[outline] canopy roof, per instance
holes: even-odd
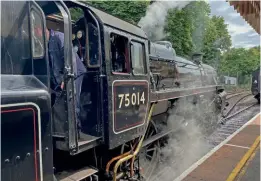
[[[234,8],[250,25],[259,35],[260,33],[260,1],[254,1],[250,0],[246,1],[233,1],[229,0],[230,5],[234,7]]]

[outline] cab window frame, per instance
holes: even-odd
[[[131,64],[132,74],[136,76],[146,76],[148,73],[146,59],[146,55],[145,51],[146,53],[145,43],[137,40],[135,39],[131,39],[130,44],[130,60]],[[143,62],[142,60],[143,64],[143,69],[144,73],[135,73],[134,70],[134,66],[133,66],[134,64],[132,58],[132,46],[134,46],[133,43],[140,44],[142,46]]]
[[[86,38],[85,43],[86,43],[85,48],[86,46],[86,51],[84,56],[85,56],[84,58],[87,63],[87,67],[90,68],[96,68],[100,67],[101,63],[101,55],[99,54],[100,50],[99,49],[100,49],[99,44],[100,44],[99,39],[99,31],[98,27],[97,27],[92,23],[87,22],[87,20],[85,16],[84,17]],[[90,35],[89,28],[89,24],[90,24],[95,27],[95,29],[96,27],[97,33],[98,37],[97,35],[98,42],[97,46],[98,46],[98,56],[96,64],[93,64],[92,66],[90,59],[90,44],[89,46],[90,41],[89,37]]]
[[[112,31],[110,31],[109,34],[109,56],[111,72],[114,75],[120,75],[127,76],[125,75],[130,76],[131,74],[131,70],[132,64],[131,66],[130,50],[130,39],[128,38],[129,37],[118,32]],[[126,58],[125,62],[126,60],[127,68],[126,66],[127,71],[125,72],[116,72],[113,67],[112,50],[112,46],[111,39],[112,35],[120,36],[127,40],[125,43],[125,48],[127,48],[127,53],[129,53],[125,56]]]
[[[6,1],[6,6],[12,6],[14,7],[18,5],[13,3],[24,3],[19,14],[12,15],[12,17],[17,19],[12,19],[10,23],[8,24],[13,26],[8,28],[10,28],[10,30],[5,37],[2,33],[4,34],[8,31],[4,31],[5,29],[1,29],[1,37],[2,36],[3,36],[1,43],[2,43],[1,51],[3,51],[1,55],[1,65],[2,63],[1,70],[1,75],[33,75],[33,60],[31,48],[31,29],[30,20],[31,22],[30,13],[30,6],[29,2],[14,2]],[[9,50],[11,45],[15,45],[13,43],[16,39],[18,35],[22,33],[23,30],[27,34],[27,38],[21,37],[22,43],[23,44],[25,44],[27,40],[28,41],[28,45],[19,50],[20,54],[18,53],[10,52]],[[10,14],[0,18],[3,24],[8,22],[6,22],[9,16],[10,19]],[[13,38],[11,42],[9,39],[9,46],[6,46],[6,42],[9,37],[14,37],[14,41]],[[8,61],[3,55],[5,55],[9,57]],[[5,68],[5,71],[2,71],[2,68]],[[12,56],[17,56],[17,53],[19,58]],[[16,27],[17,26],[16,32],[14,27]],[[21,59],[25,61],[21,62]],[[13,23],[17,23],[16,25]],[[18,47],[21,48],[21,46]],[[17,16],[20,15],[19,17]]]
[[[46,16],[41,8],[38,4],[34,2],[30,8],[29,14],[30,14],[29,22],[30,30],[30,40],[31,42],[30,47],[31,53],[32,65],[33,75],[45,85],[48,89],[50,92],[50,72],[48,52],[48,42],[46,33],[47,23]],[[32,22],[32,12],[33,12],[37,15],[39,19],[37,19],[41,29],[41,37],[42,49],[41,56],[35,56],[34,53],[33,45],[34,41],[33,36],[33,32],[34,28]]]
[[[31,48],[31,55],[32,59],[43,59],[45,56],[46,48],[45,44],[46,42],[44,34],[45,34],[44,25],[44,20],[38,9],[33,6],[30,9],[30,13],[29,11],[30,16],[30,20],[29,27],[30,25],[30,30],[31,34],[30,32]],[[40,21],[42,33],[42,36],[43,40],[42,38],[43,47],[42,51],[41,56],[35,56],[34,53],[34,47],[33,49],[34,45],[33,44],[35,40],[33,38],[33,29],[34,31],[32,24],[32,14],[33,10],[40,18]]]

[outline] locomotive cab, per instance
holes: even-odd
[[[62,2],[37,2],[45,14],[47,22],[47,28],[56,31],[63,33],[64,45],[64,89],[57,94],[52,101],[53,131],[54,144],[56,149],[68,151],[72,154],[76,154],[96,146],[100,143],[103,130],[101,128],[102,122],[100,109],[102,105],[100,80],[102,62],[101,45],[101,36],[100,25],[93,13],[85,7],[69,2],[65,4]],[[75,9],[79,10],[81,15],[78,20],[71,20],[70,11]],[[87,71],[86,72],[78,73],[78,67],[79,63],[76,62],[77,55]],[[77,107],[77,98],[79,95],[80,103],[78,107]],[[77,83],[77,79],[81,81]],[[53,90],[50,91],[51,95]]]
[[[48,17],[47,28],[53,27],[56,30],[64,33],[65,67],[65,88],[55,100],[52,108],[53,122],[53,135],[56,148],[62,150],[69,150],[72,155],[85,151],[102,143],[106,145],[110,148],[114,148],[127,141],[138,137],[144,132],[144,125],[149,105],[149,78],[147,60],[148,42],[145,34],[141,29],[137,27],[89,6],[85,4],[68,1],[60,4],[60,2],[37,2],[43,10],[44,14]],[[73,51],[75,51],[87,70],[84,74],[83,72],[80,93],[75,90],[76,85],[75,80],[80,77],[76,75],[75,59]],[[80,94],[80,122],[81,128],[79,131],[77,126],[76,99],[77,94]],[[81,11],[81,17],[75,21],[71,21],[69,10],[76,9]],[[63,15],[59,19],[57,14]]]

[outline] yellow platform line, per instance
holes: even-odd
[[[250,163],[254,158],[258,149],[258,147],[253,153],[249,159],[241,170],[239,174],[238,175],[236,180],[239,181],[240,181],[245,174],[248,166]]]
[[[260,142],[260,136],[258,136],[253,144],[247,152],[242,158],[235,168],[234,169],[230,174],[226,181],[234,181],[238,174],[246,163],[251,156],[252,154],[255,150],[259,144]]]

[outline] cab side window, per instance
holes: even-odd
[[[34,58],[39,58],[43,57],[44,53],[44,47],[43,30],[42,21],[41,17],[38,12],[37,13],[34,9],[32,10],[31,11],[31,23],[32,41],[32,53]]]
[[[28,6],[25,6],[27,2],[15,1],[6,1],[1,3],[1,12],[5,16],[1,16],[1,74],[27,75],[32,75],[32,63],[30,51],[30,42],[29,21]],[[13,11],[10,9],[14,9]]]
[[[89,48],[88,55],[88,63],[90,67],[91,67],[99,65],[99,39],[98,30],[92,23],[88,23],[88,44]]]
[[[128,39],[125,37],[115,34],[112,33],[110,37],[111,39],[111,53],[112,69],[114,73],[128,73],[130,72],[130,68],[128,50]]]
[[[133,74],[146,74],[145,63],[144,45],[144,44],[137,42],[131,42],[131,60],[132,64]]]
[[[48,81],[47,74],[48,71],[45,50],[45,43],[44,39],[45,35],[44,20],[42,15],[40,11],[34,7],[32,7],[30,12],[31,24],[31,45],[32,49],[33,67],[33,74],[41,81],[46,85],[48,85]]]

